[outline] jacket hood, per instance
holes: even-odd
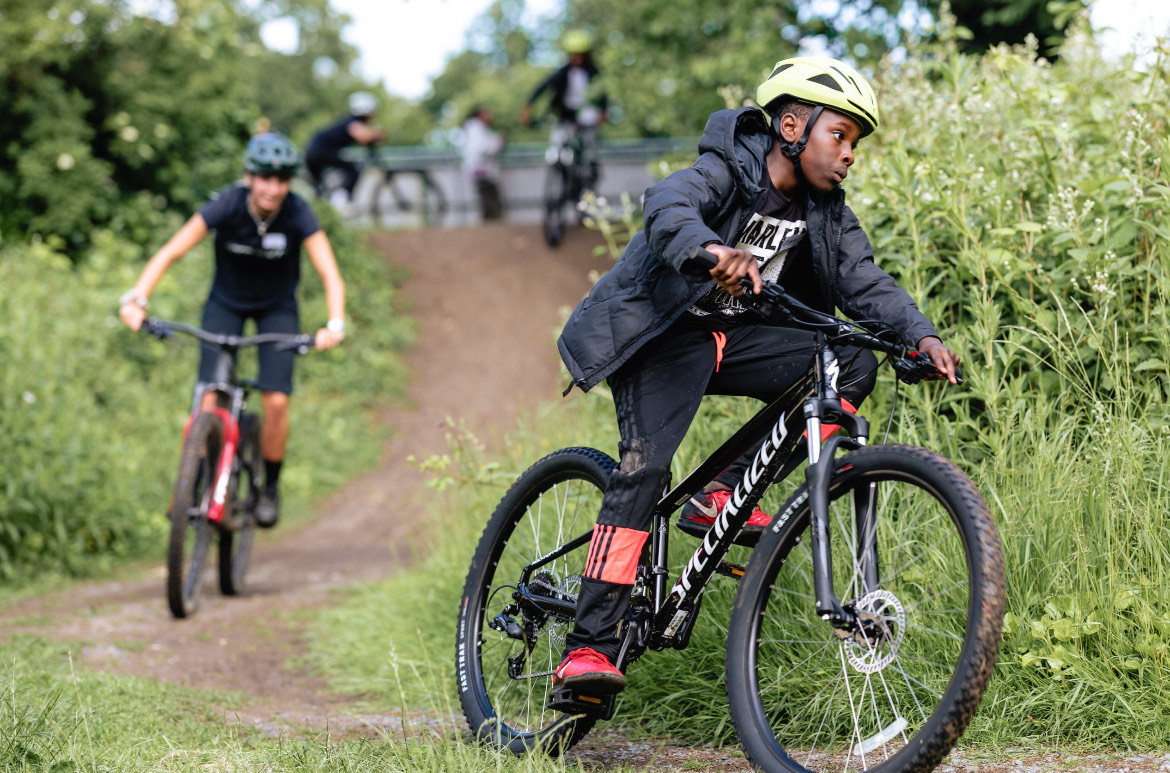
[[[772,137],[765,115],[758,108],[749,107],[733,110],[721,110],[710,115],[699,143],[699,154],[710,152],[717,154],[727,163],[739,186],[750,191],[758,190],[767,153],[772,144]]]

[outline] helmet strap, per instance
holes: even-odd
[[[810,136],[814,124],[825,108],[823,105],[815,105],[805,125],[803,133],[796,143],[789,143],[783,137],[779,128],[779,115],[774,117],[771,125],[773,133],[780,146],[782,154],[792,162],[798,179],[803,180],[805,179],[799,158],[805,147]]]

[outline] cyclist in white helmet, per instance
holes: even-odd
[[[884,324],[931,358],[942,377],[955,382],[959,357],[947,347],[907,293],[874,262],[874,249],[846,202],[841,185],[855,161],[858,142],[879,127],[878,105],[872,88],[854,68],[834,59],[805,57],[781,61],[757,91],[757,107],[718,111],[709,117],[694,165],[675,173],[646,191],[643,229],[570,316],[557,345],[576,386],[586,391],[606,379],[617,411],[621,459],[604,494],[578,598],[574,630],[567,636],[565,658],[554,674],[554,684],[609,695],[624,689],[625,677],[613,662],[653,507],[669,480],[671,461],[705,394],[744,395],[771,402],[805,373],[814,351],[813,333],[759,323],[741,300],[745,292],[760,292],[762,278],[780,282],[788,292],[814,308]],[[688,534],[705,534],[754,451],[719,475],[711,486],[684,507],[677,525]],[[840,345],[838,387],[844,402],[858,406],[875,386],[877,359],[868,351]],[[771,519],[757,508],[736,541],[753,545]],[[695,247],[702,247],[719,258],[716,268],[699,272],[689,261]]]
[[[305,164],[320,192],[324,172],[330,168],[337,168],[343,173],[342,188],[346,200],[333,202],[343,206],[350,202],[359,176],[359,169],[355,164],[342,158],[341,152],[344,148],[356,145],[371,147],[381,141],[387,136],[385,131],[371,126],[370,122],[377,109],[377,99],[369,92],[356,92],[349,97],[349,114],[313,135],[306,150]]]

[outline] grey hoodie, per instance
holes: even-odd
[[[734,244],[765,190],[759,185],[772,139],[764,114],[756,108],[718,111],[710,116],[699,145],[700,156],[692,167],[677,172],[647,190],[644,205],[644,229],[634,236],[619,259],[575,308],[558,341],[558,349],[576,385],[586,392],[621,366],[642,346],[665,330],[715,284],[706,272],[686,272],[688,257],[695,245]],[[844,191],[838,186],[826,194],[810,193],[807,205],[808,241],[816,287],[785,287],[788,291],[815,308],[830,312],[836,307],[855,320],[876,319],[894,328],[909,345],[937,333],[906,292],[873,262],[873,248],[854,214],[844,203]]]

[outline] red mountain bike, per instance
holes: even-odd
[[[147,318],[141,330],[162,340],[182,331],[219,348],[214,378],[195,395],[194,409],[184,429],[184,444],[170,512],[171,526],[167,557],[167,599],[174,618],[185,618],[197,609],[207,557],[213,536],[218,533],[218,576],[220,591],[226,595],[240,595],[250,558],[256,521],[253,513],[259,497],[261,465],[259,415],[245,410],[248,391],[258,387],[254,380],[236,378],[235,353],[241,348],[270,342],[303,355],[315,346],[313,335],[270,333],[246,337],[216,334],[181,323]],[[218,395],[215,409],[199,410],[202,395],[210,390]]]

